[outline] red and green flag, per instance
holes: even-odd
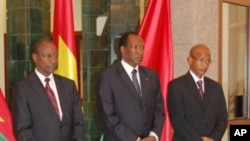
[[[53,37],[53,41],[57,47],[58,49],[58,68],[55,73],[56,73],[71,79],[75,81],[76,86],[78,87],[77,66],[77,57],[75,41],[74,26],[73,15],[72,0],[55,0],[54,7],[54,18]]]
[[[161,87],[165,105],[166,120],[165,121],[164,126],[160,140],[163,141],[172,141],[172,127],[169,118],[166,101],[167,101],[167,87],[168,83],[173,77],[173,59],[171,27],[170,6],[170,0],[149,0],[147,8],[141,25],[139,31],[139,33],[144,40],[145,44],[145,52],[143,61],[141,65],[147,66],[157,71],[160,78]]]
[[[12,116],[9,110],[9,108],[1,90],[0,88],[0,141],[16,141],[13,131]]]
[[[0,133],[0,141],[8,141],[3,134]]]

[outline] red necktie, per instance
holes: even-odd
[[[46,86],[45,84],[45,89],[49,97],[56,112],[58,116],[59,117],[60,117],[59,110],[55,96],[49,84],[50,79],[49,78],[45,78]]]
[[[202,80],[201,80],[197,81],[197,82],[199,89],[198,88],[201,98],[204,99],[204,94],[203,89]]]

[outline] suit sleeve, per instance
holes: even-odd
[[[136,141],[138,137],[133,131],[123,124],[119,117],[118,116],[115,109],[115,103],[112,90],[110,85],[111,85],[109,81],[110,80],[109,76],[104,75],[100,75],[97,81],[97,96],[97,106],[101,117],[101,121],[102,121],[106,131],[110,133],[108,134],[114,134],[114,137],[117,137],[119,140],[124,141],[128,140],[131,141]]]
[[[73,119],[74,117],[74,130],[72,140],[77,141],[82,141],[84,137],[83,138],[84,132],[84,122],[83,122],[84,120],[83,113],[81,109],[81,104],[78,92],[77,91],[75,84],[74,85],[73,90],[72,94],[73,92],[73,103],[74,115]]]
[[[218,87],[219,91],[218,95],[219,103],[219,107],[216,112],[217,116],[215,117],[217,117],[213,132],[209,135],[209,137],[214,139],[216,141],[222,140],[221,139],[224,133],[227,126],[227,115],[228,117],[227,113],[226,104],[225,100],[224,93],[221,86]]]
[[[14,131],[16,136],[19,141],[37,141],[32,133],[32,122],[31,120],[32,118],[30,114],[29,108],[28,101],[26,97],[24,88],[23,88],[19,85],[14,85],[12,91],[13,96],[12,103],[12,109],[13,119]]]
[[[170,82],[168,86],[168,104],[170,119],[174,129],[174,132],[177,132],[178,136],[183,137],[184,140],[189,141],[200,141],[201,139],[201,138],[197,132],[186,122],[184,115],[184,107],[182,103],[182,99],[180,94],[182,93],[180,88],[175,86],[173,82]]]
[[[155,96],[156,94],[155,108],[154,119],[154,123],[151,131],[155,132],[157,135],[159,139],[160,137],[162,132],[163,124],[164,126],[165,117],[164,104],[163,97],[161,92],[160,83],[158,77],[155,78],[157,78],[156,81],[157,81],[156,84],[156,91]]]

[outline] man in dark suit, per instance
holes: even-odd
[[[223,91],[221,85],[211,79],[204,76],[211,62],[211,57],[210,52],[208,47],[202,44],[197,45],[193,46],[187,59],[190,69],[188,73],[182,76],[171,81],[168,86],[168,105],[170,117],[173,126],[174,132],[173,141],[220,141],[224,133],[227,126],[227,113],[226,104]],[[201,80],[201,85],[197,84],[198,81]]]
[[[141,37],[136,32],[128,32],[123,34],[119,42],[120,51],[122,56],[122,60],[102,72],[97,81],[97,103],[99,114],[104,126],[104,141],[158,141],[160,137],[165,117],[163,100],[160,88],[159,80],[156,72],[148,68],[139,65],[143,59],[144,51],[144,43]],[[133,70],[137,72],[135,75],[132,74]]]
[[[53,73],[57,66],[58,57],[58,53],[56,48],[52,41],[45,38],[43,38],[35,41],[32,45],[32,56],[33,60],[36,65],[35,71],[28,76],[22,80],[16,83],[13,87],[13,95],[12,108],[14,124],[14,128],[16,136],[19,141],[83,141],[84,130],[83,115],[81,110],[81,106],[78,93],[74,82],[71,80]],[[49,78],[48,86],[46,83],[44,78]],[[51,96],[53,100],[50,99]]]

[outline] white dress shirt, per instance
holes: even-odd
[[[131,80],[132,82],[132,72],[135,68],[137,71],[136,75],[137,73],[137,79],[139,83],[139,84],[141,88],[140,76],[139,72],[139,68],[138,65],[134,68],[122,59],[121,62],[121,63],[123,67],[127,73]],[[150,131],[149,136],[154,136],[156,140],[157,141],[159,141],[159,139],[157,135],[152,131]],[[139,138],[135,141],[139,141],[140,139],[140,137],[137,137]]]
[[[197,83],[199,80],[202,80],[203,83],[202,84],[203,92],[205,92],[204,81],[204,76],[201,77],[203,78],[198,78],[190,69],[190,74],[191,74],[195,82],[198,89],[199,89],[199,87]]]
[[[63,115],[60,104],[60,102],[56,86],[53,75],[53,73],[51,74],[47,77],[46,77],[42,74],[36,69],[35,68],[35,73],[36,73],[41,82],[45,89],[46,81],[45,83],[45,78],[50,78],[49,84],[52,90],[55,95],[55,96],[59,110],[60,117],[60,121],[62,119],[62,115]]]

